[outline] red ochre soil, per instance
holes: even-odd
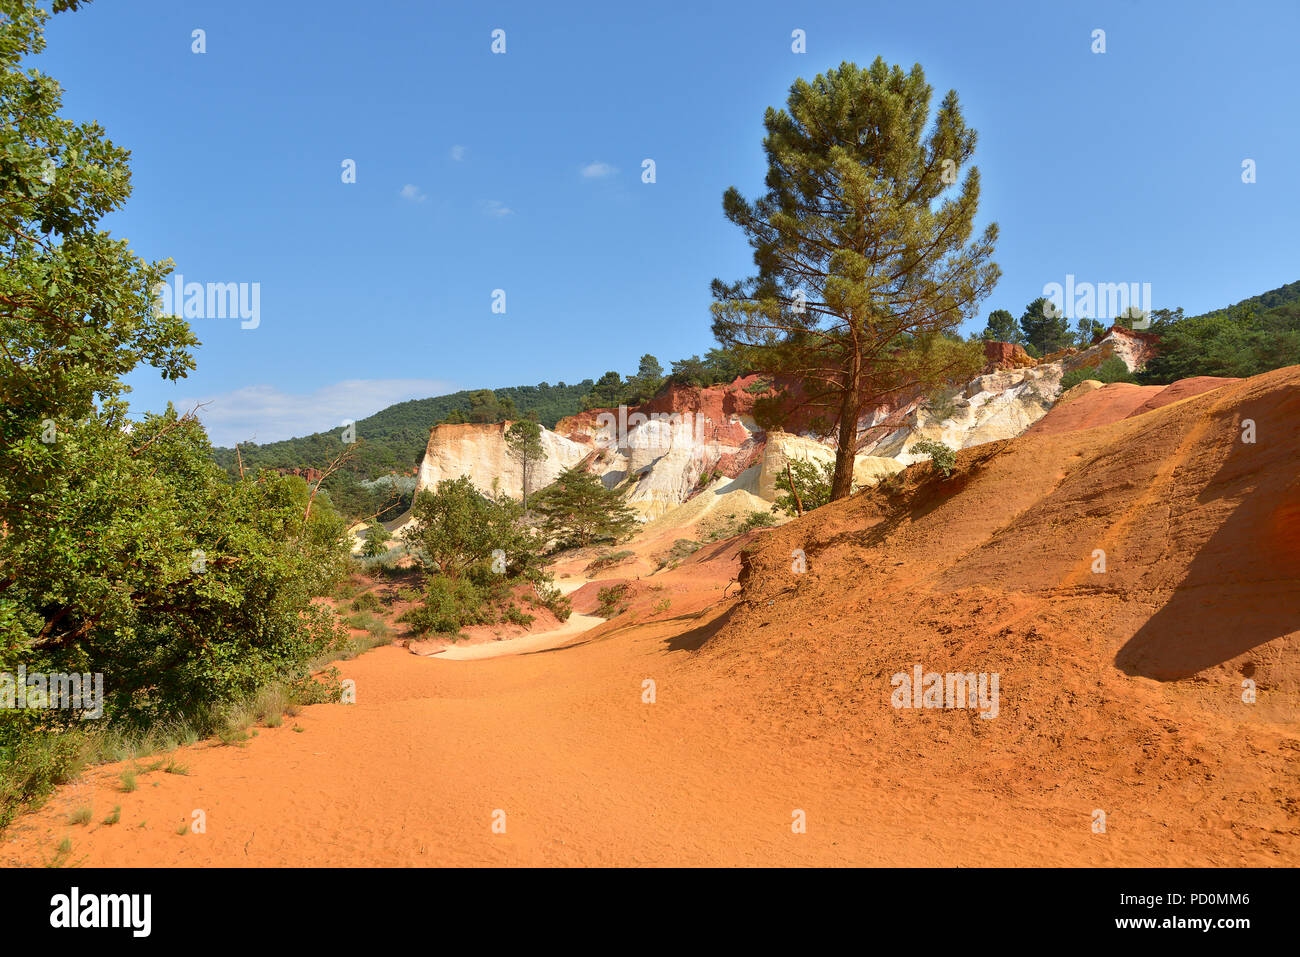
[[[1143,414],[1176,402],[1240,381],[1240,379],[1202,376],[1177,381],[1167,386],[1142,386],[1126,383],[1112,383],[1058,405],[1030,427],[1025,434],[1030,435],[1056,434],[1087,429]]]
[[[957,474],[943,481],[925,463],[905,471],[901,488],[864,493],[776,529],[704,548],[672,570],[637,580],[629,611],[555,649],[478,661],[441,661],[385,646],[339,666],[356,684],[356,705],[316,705],[237,748],[203,743],[177,752],[190,775],[142,774],[132,794],[116,789],[121,765],[98,767],[14,824],[0,847],[0,863],[31,866],[52,859],[59,840],[72,838],[71,862],[111,866],[766,864],[993,865],[1280,865],[1300,864],[1300,601],[1300,366],[1252,378],[1096,428],[991,443],[959,453]],[[970,709],[894,709],[891,678],[918,665],[928,672],[985,672],[999,675],[999,716],[989,721]],[[120,824],[69,825],[69,812],[88,803],[97,822],[121,804]],[[175,833],[197,808],[206,812],[206,834]],[[1243,419],[1255,420],[1256,443],[1242,442]],[[1241,700],[1247,678],[1258,690],[1254,704]],[[504,811],[505,833],[493,833],[495,811]],[[1093,832],[1096,812],[1105,811],[1105,833]],[[808,570],[793,572],[798,549]]]

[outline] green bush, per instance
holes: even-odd
[[[612,618],[627,611],[626,599],[628,590],[628,584],[618,584],[600,589],[597,594],[598,603],[597,616],[607,618]]]
[[[912,445],[908,451],[912,453],[929,456],[932,465],[946,477],[952,474],[955,468],[956,452],[942,443],[928,439],[924,439]]]
[[[627,550],[621,550],[600,556],[593,560],[587,567],[587,572],[593,572],[618,565],[630,558],[634,557],[634,552]]]
[[[539,582],[534,585],[534,603],[547,609],[561,622],[567,621],[572,612],[572,602],[570,598],[562,594],[557,585],[545,582]]]
[[[1115,382],[1135,383],[1137,379],[1129,370],[1124,361],[1117,356],[1111,356],[1094,368],[1079,368],[1065,374],[1061,381],[1061,394],[1084,381],[1095,380],[1107,384]]]
[[[459,637],[461,629],[468,626],[495,622],[495,615],[489,607],[490,595],[467,577],[453,579],[440,574],[428,577],[421,599],[421,604],[407,611],[401,620],[409,623],[420,633],[434,633]]]
[[[776,482],[777,492],[776,505],[791,515],[799,513],[797,505],[801,504],[805,513],[829,503],[835,464],[832,460],[816,462],[805,459],[789,460],[790,474],[788,478],[784,471],[778,474]],[[798,494],[797,502],[789,487],[790,477]]]
[[[351,601],[350,607],[354,611],[365,611],[378,609],[382,605],[379,597],[374,591],[368,591],[359,595]]]
[[[534,616],[523,611],[513,604],[508,604],[504,611],[504,620],[512,624],[526,626],[530,624],[535,620]]]

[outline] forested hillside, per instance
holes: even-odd
[[[1157,310],[1150,331],[1160,336],[1159,351],[1142,375],[1142,381],[1154,384],[1167,384],[1182,378],[1204,375],[1228,377],[1246,377],[1300,363],[1300,280],[1221,309],[1192,317],[1184,317],[1181,310]]]
[[[409,474],[417,467],[426,446],[431,425],[444,421],[501,421],[502,415],[536,416],[540,423],[551,428],[564,416],[577,412],[594,382],[589,379],[572,385],[543,383],[490,390],[465,390],[448,395],[397,403],[355,423],[355,436],[359,443],[353,456],[325,484],[339,508],[352,518],[370,514],[393,497],[390,486],[366,484],[390,473]],[[238,475],[240,459],[246,472],[266,468],[289,469],[323,469],[344,450],[342,426],[329,431],[265,444],[240,444],[238,456],[233,448],[215,448],[213,457],[228,473]],[[410,504],[406,496],[384,511],[385,518]]]

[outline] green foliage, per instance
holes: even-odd
[[[430,632],[459,637],[462,628],[472,625],[492,623],[497,619],[491,607],[494,596],[486,580],[481,584],[468,577],[450,578],[439,574],[428,578],[421,598],[421,604],[411,609],[401,618],[423,633]]]
[[[938,422],[944,422],[956,414],[958,408],[957,397],[961,394],[960,390],[950,389],[937,389],[927,397],[927,409],[932,420]]]
[[[351,601],[350,608],[354,611],[371,611],[379,608],[381,604],[379,597],[374,591],[366,591],[359,595]]]
[[[1117,356],[1111,356],[1094,368],[1080,368],[1067,373],[1061,379],[1061,390],[1062,394],[1085,380],[1096,380],[1106,384],[1117,382],[1136,383],[1138,378],[1129,371],[1123,360]]]
[[[831,499],[831,489],[835,465],[830,461],[815,462],[805,459],[789,460],[790,475],[788,479],[783,471],[778,474],[776,486],[777,493],[775,505],[790,514],[799,514],[795,495],[791,492],[788,480],[792,478],[798,501],[805,513],[829,503]]]
[[[950,476],[955,468],[956,452],[945,444],[929,439],[924,439],[913,444],[908,451],[915,454],[928,455],[935,469],[941,472],[944,477]]]
[[[500,397],[491,390],[482,389],[470,392],[468,396],[468,408],[454,407],[439,424],[462,424],[467,423],[488,424],[501,422],[519,417],[519,413],[511,397]]]
[[[168,263],[146,263],[101,228],[102,217],[121,208],[130,193],[128,153],[109,142],[100,126],[60,119],[61,91],[54,79],[20,67],[23,58],[42,52],[45,13],[34,4],[5,2],[0,30],[0,284],[0,672],[100,674],[103,682],[103,715],[86,723],[77,709],[0,709],[0,822],[69,773],[91,732],[202,722],[220,706],[274,680],[304,679],[308,662],[340,637],[335,618],[310,600],[327,587],[344,562],[343,523],[324,494],[308,520],[306,483],[272,474],[235,482],[212,461],[212,449],[196,418],[172,410],[129,421],[122,378],[143,365],[174,381],[193,368],[194,335],[182,319],[155,313],[153,289],[171,271]]]
[[[356,423],[356,435],[362,442],[354,458],[325,482],[324,488],[330,491],[338,508],[351,519],[372,515],[396,494],[397,501],[377,516],[385,521],[396,517],[410,507],[414,482],[398,490],[388,484],[366,485],[395,472],[398,478],[410,479],[427,446],[431,425],[459,416],[459,421],[473,421],[471,414],[490,422],[535,415],[539,424],[552,429],[559,419],[576,413],[582,409],[582,398],[594,385],[590,379],[573,385],[544,383],[493,390],[494,400],[489,404],[481,394],[486,390],[469,390],[433,398],[412,400],[391,406]],[[246,471],[254,475],[261,468],[287,469],[324,466],[342,450],[342,427],[329,431],[266,444],[240,443],[239,450]],[[238,458],[233,448],[214,449],[215,460],[232,475],[238,475]],[[513,415],[504,415],[503,408],[513,409]]]
[[[582,399],[582,408],[587,409],[616,407],[622,403],[626,392],[626,387],[620,374],[615,371],[608,371],[594,382],[591,389]]]
[[[213,462],[201,425],[168,409],[162,416],[149,415],[129,433],[95,415],[69,428],[54,444],[26,444],[8,474],[1,509],[9,532],[0,543],[0,566],[12,582],[0,598],[4,638],[0,667],[23,659],[30,670],[106,673],[107,716],[138,722],[160,721],[215,701],[237,697],[272,679],[300,674],[305,663],[335,638],[329,613],[310,604],[342,570],[345,552],[343,523],[325,496],[317,496],[310,520],[305,518],[307,488],[302,479],[268,474],[232,484]]]
[[[1035,357],[1041,357],[1068,347],[1074,344],[1074,339],[1063,311],[1056,308],[1052,302],[1045,297],[1040,296],[1028,304],[1021,316],[1019,322],[1026,348],[1033,346]]]
[[[635,553],[628,550],[622,550],[605,554],[598,557],[588,564],[586,570],[588,574],[621,564],[629,559],[634,557]]]
[[[597,594],[598,606],[596,613],[600,618],[612,618],[629,610],[626,602],[629,585],[621,583],[599,589]]]
[[[1091,318],[1079,318],[1076,323],[1074,336],[1076,346],[1082,349],[1088,348],[1096,340],[1102,338],[1108,329],[1103,323]]]
[[[700,530],[706,544],[731,538],[758,528],[770,527],[775,524],[775,518],[770,510],[745,513],[734,512],[719,516],[713,516],[713,520]]]
[[[917,383],[929,385],[967,377],[984,362],[981,348],[954,335],[995,284],[1000,272],[992,257],[997,225],[973,238],[981,178],[972,162],[977,134],[966,125],[954,91],[948,93],[931,116],[931,89],[919,64],[907,72],[878,58],[865,70],[849,62],[791,87],[786,108],[766,112],[767,193],[750,203],[733,187],[723,197],[724,214],[744,232],[754,252],[758,275],[736,282],[713,281],[713,330],[720,343],[741,345],[762,355],[764,371],[789,374],[800,382],[805,403],[838,425],[832,499],[851,494],[857,422],[869,405]]]
[[[465,476],[452,480],[442,480],[434,491],[426,491],[417,496],[413,512],[414,525],[404,534],[408,545],[420,559],[427,573],[420,604],[402,617],[419,630],[456,636],[468,625],[497,623],[502,620],[520,621],[521,612],[512,610],[511,587],[520,582],[532,583],[538,603],[552,608],[560,618],[567,618],[567,601],[562,599],[541,566],[542,540],[522,522],[523,507],[504,495],[483,496]]]
[[[570,617],[572,606],[572,600],[561,593],[559,587],[552,582],[540,581],[533,585],[534,593],[533,600],[536,605],[547,608],[561,622],[565,621]]]
[[[596,381],[591,390],[583,399],[583,409],[616,408],[621,405],[633,406],[646,402],[658,393],[665,381],[662,367],[655,356],[646,353],[640,359],[637,373],[630,376],[624,381],[618,372],[608,371]]]
[[[379,520],[373,520],[367,528],[361,555],[371,558],[385,554],[388,550],[388,544],[393,537],[386,527]]]
[[[513,597],[512,580],[479,567],[465,575],[454,579],[439,575],[430,576],[426,581],[420,603],[403,615],[401,620],[409,623],[420,633],[434,633],[454,638],[461,637],[461,630],[469,626],[508,623],[524,626],[531,624],[536,618],[520,608]],[[550,609],[562,622],[571,614],[571,602],[546,580],[538,580],[527,598],[532,604]]]
[[[541,429],[537,422],[525,419],[513,423],[507,430],[504,437],[508,452],[513,459],[520,463],[522,474],[522,507],[527,510],[528,496],[538,464],[547,457],[540,439]]]
[[[599,479],[575,465],[561,473],[558,479],[535,497],[534,508],[541,521],[544,534],[555,541],[557,547],[586,546],[598,541],[618,541],[628,536],[638,526],[635,517],[618,492],[606,488]]]
[[[990,312],[985,329],[981,335],[983,340],[1013,343],[1022,343],[1024,337],[1014,317],[1008,310],[998,309]]]
[[[649,400],[655,396],[664,382],[664,372],[658,360],[652,355],[646,354],[641,357],[637,374],[628,379],[622,403],[630,406],[640,404]]]
[[[660,560],[660,568],[667,566],[675,567],[679,563],[702,547],[702,543],[697,541],[685,539],[676,539],[668,551]]]
[[[1298,281],[1217,311],[1184,319],[1181,310],[1154,310],[1150,331],[1160,337],[1157,353],[1139,377],[1144,383],[1165,384],[1191,376],[1247,377],[1290,365],[1300,364],[1300,285]]]
[[[413,525],[403,533],[405,543],[419,558],[426,570],[454,579],[477,567],[491,567],[495,553],[500,552],[497,572],[513,577],[522,575],[535,579],[539,573],[537,556],[541,546],[535,535],[521,524],[523,507],[503,494],[490,497],[482,495],[467,476],[439,481],[436,490],[420,492],[412,509]]]

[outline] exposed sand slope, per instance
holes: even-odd
[[[1046,435],[1092,428],[1146,413],[1165,406],[1242,380],[1202,376],[1177,381],[1167,386],[1143,386],[1127,383],[1113,383],[1073,396],[1064,396],[1052,410],[1026,430],[1025,435]]]
[[[905,472],[903,492],[873,491],[816,511],[798,522],[703,548],[676,568],[636,582],[629,611],[556,649],[473,662],[440,661],[385,647],[339,666],[357,685],[357,705],[317,705],[239,749],[200,745],[181,750],[191,776],[143,775],[137,792],[118,793],[115,766],[96,770],[11,828],[0,862],[39,864],[70,834],[74,859],[90,865],[487,864],[1275,864],[1300,864],[1300,727],[1297,723],[1300,553],[1300,367],[1250,379],[1132,418],[1082,431],[996,442],[960,453],[958,475],[941,484],[924,464]],[[891,676],[917,664],[928,671],[998,672],[1001,710],[993,721],[966,709],[894,709]],[[67,813],[90,802],[97,822],[120,803],[120,825],[68,826]],[[175,834],[196,807],[207,811],[207,834]],[[1257,682],[1258,702],[1241,702],[1244,678]],[[1254,419],[1258,442],[1242,443],[1242,419]],[[493,810],[506,811],[507,833],[491,832]],[[791,833],[794,812],[807,813],[807,834]],[[793,550],[807,554],[807,573],[792,572]],[[1106,573],[1092,572],[1095,549],[1106,551]],[[1106,833],[1093,833],[1094,811],[1107,812]],[[645,680],[655,681],[656,703],[643,703]]]

